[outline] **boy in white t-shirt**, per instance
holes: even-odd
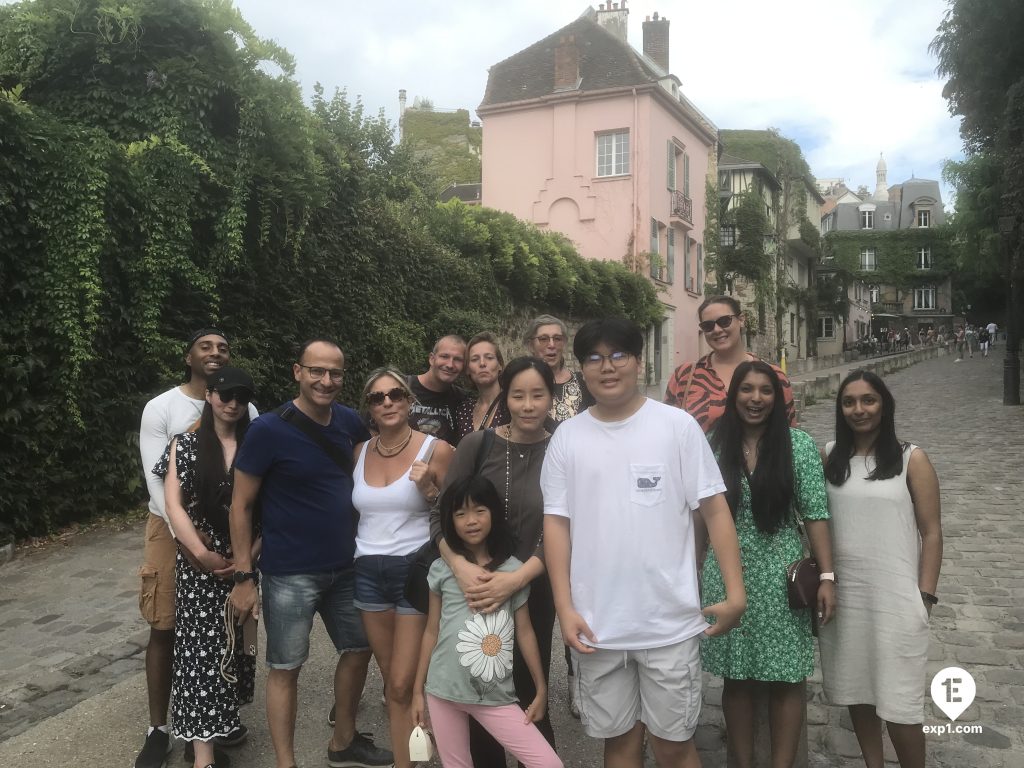
[[[724,633],[737,624],[746,606],[736,534],[719,469],[700,427],[686,412],[646,398],[636,386],[642,366],[643,333],[629,320],[613,318],[588,322],[575,334],[574,351],[596,404],[560,426],[550,441],[541,475],[545,509],[544,536],[545,554],[563,639],[572,647],[582,722],[588,735],[605,740],[605,765],[641,767],[645,727],[660,768],[690,768],[701,765],[693,739],[701,703],[700,636]],[[701,611],[691,513],[699,508],[726,581],[727,600]],[[704,616],[716,617],[710,628]]]

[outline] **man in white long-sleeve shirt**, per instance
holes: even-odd
[[[135,763],[136,768],[159,768],[165,764],[171,744],[167,728],[167,715],[170,696],[174,639],[175,571],[176,545],[167,521],[165,509],[163,480],[151,471],[163,454],[171,438],[187,430],[202,416],[208,379],[230,361],[230,348],[226,334],[215,328],[204,328],[193,333],[186,347],[184,382],[149,401],[142,414],[139,443],[142,467],[150,495],[149,508],[150,513],[146,527],[143,564],[139,572],[141,578],[140,611],[151,627],[146,656],[146,672],[150,725],[144,745]],[[240,743],[247,735],[244,726],[221,743]],[[250,418],[259,415],[250,403]]]

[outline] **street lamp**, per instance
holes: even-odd
[[[999,216],[998,229],[1001,238],[1006,268],[1006,274],[1010,282],[1008,292],[1006,350],[1004,361],[1003,390],[1003,405],[1020,405],[1020,365],[1018,355],[1018,329],[1016,300],[1017,280],[1014,255],[1014,249],[1017,224],[1015,215]]]

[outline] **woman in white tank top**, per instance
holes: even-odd
[[[367,637],[384,679],[395,765],[399,768],[412,766],[407,749],[413,725],[410,716],[412,690],[426,616],[415,610],[403,597],[406,578],[417,549],[429,539],[429,515],[454,450],[445,442],[419,432],[408,426],[412,395],[405,376],[391,368],[380,368],[370,374],[362,395],[376,436],[356,447],[356,464],[353,475],[353,504],[359,514],[355,558],[355,606],[361,610]]]

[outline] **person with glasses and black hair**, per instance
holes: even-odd
[[[259,564],[267,644],[267,706],[268,722],[278,766],[295,766],[294,740],[299,672],[309,655],[309,640],[315,613],[319,613],[339,656],[334,678],[336,720],[327,751],[329,765],[391,766],[392,752],[377,748],[367,735],[356,732],[356,715],[372,653],[354,600],[355,515],[352,502],[353,446],[371,438],[357,411],[337,403],[344,376],[344,355],[337,342],[319,337],[303,344],[291,371],[298,386],[298,397],[253,422],[237,458],[230,519],[232,549],[236,568],[231,601],[241,621],[260,610],[256,586],[257,572],[251,555],[254,507],[259,500],[263,527],[263,546]]]
[[[185,345],[183,383],[168,390],[149,401],[142,414],[139,441],[141,460],[150,497],[144,548],[144,561],[139,572],[141,578],[140,611],[151,627],[146,652],[146,678],[150,724],[144,745],[135,762],[135,768],[161,768],[172,747],[168,730],[167,717],[171,691],[175,609],[175,562],[177,553],[172,526],[168,524],[165,502],[164,480],[150,471],[166,450],[169,442],[176,435],[189,430],[197,424],[204,410],[209,380],[230,362],[230,343],[224,331],[213,326],[195,330]],[[214,740],[220,746],[236,746],[246,739],[247,729],[241,725],[228,736]],[[250,420],[259,416],[255,406],[249,403],[248,410]]]
[[[409,411],[413,398],[405,375],[388,366],[371,371],[363,390],[363,399],[374,437],[357,445],[352,502],[359,516],[355,552],[355,606],[360,610],[365,631],[384,681],[392,747],[396,768],[410,768],[409,739],[413,726],[411,715],[413,686],[426,617],[405,598],[405,584],[418,551],[430,538],[430,506],[436,501],[454,450],[444,441],[414,430],[409,424]]]
[[[228,526],[234,459],[250,424],[248,408],[255,389],[251,376],[237,368],[224,366],[210,378],[198,430],[175,435],[152,473],[164,481],[166,511],[177,536],[179,550],[176,560],[176,590],[173,674],[171,688],[172,720],[176,737],[187,741],[186,758],[196,768],[220,768],[229,762],[222,756],[215,756],[213,740],[229,736],[242,728],[239,718],[239,706],[252,701],[255,681],[255,660],[240,650],[221,659],[229,641],[224,619],[224,605],[231,588],[232,558]],[[235,628],[236,636],[242,638],[241,626]]]
[[[611,318],[587,322],[575,335],[574,352],[596,405],[561,425],[551,439],[540,477],[544,506],[544,551],[563,639],[572,646],[582,723],[587,735],[604,740],[605,766],[642,767],[644,736],[647,732],[658,766],[700,766],[693,737],[701,708],[700,637],[722,635],[737,624],[746,607],[737,536],[719,468],[701,429],[689,414],[645,397],[638,386],[642,370],[643,332],[627,319]],[[692,519],[696,510],[704,520],[721,569],[725,599],[702,610],[698,588]],[[710,628],[705,617],[715,618]]]
[[[684,409],[694,417],[705,433],[709,432],[725,411],[726,398],[734,371],[741,363],[760,359],[746,350],[743,338],[745,319],[739,303],[734,297],[722,295],[709,298],[698,309],[699,329],[712,351],[694,362],[683,364],[677,368],[667,386],[664,403]],[[769,363],[780,379],[790,426],[797,426],[796,412],[790,383],[786,375],[779,367]]]

